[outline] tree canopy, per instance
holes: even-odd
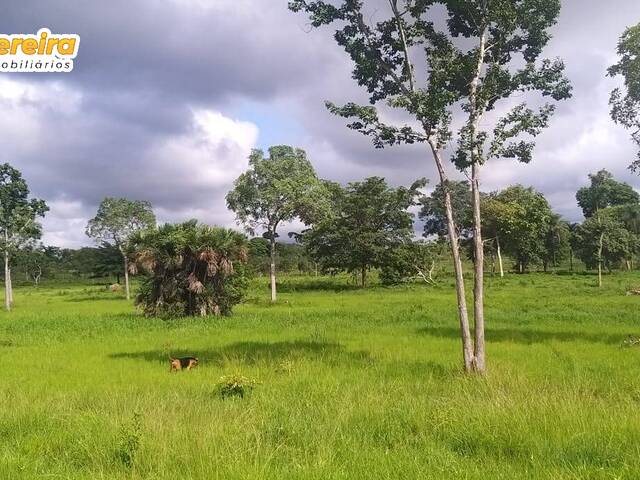
[[[331,209],[324,218],[303,234],[303,241],[311,256],[319,262],[323,269],[330,269],[360,274],[362,285],[366,285],[366,274],[369,269],[383,266],[388,261],[394,249],[413,239],[413,216],[407,209],[415,204],[420,190],[426,183],[425,179],[418,180],[408,188],[402,187],[395,188],[388,186],[385,180],[379,177],[370,177],[361,182],[350,183],[344,189],[334,185],[332,189],[333,195]]]

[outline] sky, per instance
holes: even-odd
[[[407,185],[422,176],[437,184],[434,166],[424,145],[404,146],[375,150],[369,139],[345,128],[345,121],[326,112],[323,100],[366,102],[366,95],[351,77],[351,61],[333,41],[331,28],[311,30],[304,15],[288,12],[285,0],[111,0],[105,3],[82,0],[23,0],[5,5],[0,20],[0,33],[34,33],[45,26],[55,33],[79,33],[80,45],[73,72],[53,74],[0,73],[0,162],[8,162],[23,172],[33,195],[46,200],[51,209],[43,221],[45,244],[71,248],[93,244],[83,231],[104,196],[119,196],[150,201],[160,222],[177,222],[192,218],[211,224],[236,226],[233,213],[227,210],[224,198],[235,178],[247,168],[250,149],[285,143],[305,149],[320,177],[344,183],[375,175],[386,177],[392,185]],[[581,219],[574,192],[588,182],[587,174],[605,167],[618,178],[640,189],[640,178],[626,169],[637,153],[628,133],[609,119],[608,96],[619,81],[606,77],[606,68],[616,61],[616,42],[625,28],[640,22],[639,0],[563,0],[563,11],[544,56],[564,58],[574,97],[560,105],[549,127],[538,139],[532,164],[522,165],[510,160],[491,161],[483,170],[482,190],[493,191],[515,183],[531,186],[545,194],[555,210],[573,222]],[[449,165],[450,176],[461,176]]]

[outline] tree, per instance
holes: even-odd
[[[586,243],[585,235],[589,233],[597,234],[597,255],[598,281],[600,288],[602,284],[602,269],[604,260],[606,238],[612,231],[605,227],[616,228],[615,224],[603,218],[603,211],[609,208],[640,203],[640,196],[630,185],[614,180],[612,174],[605,170],[601,170],[595,174],[589,174],[590,186],[579,189],[576,195],[578,203],[587,219],[592,219],[601,226],[596,228],[590,224],[581,230],[581,242],[583,252],[591,250],[584,247]],[[588,254],[582,253],[584,257],[593,258]]]
[[[429,285],[435,285],[436,281],[434,275],[438,262],[446,251],[446,243],[442,240],[436,241],[413,241],[407,242],[389,252],[389,257],[382,266],[380,274],[381,281],[385,285],[393,285],[408,281],[412,279],[419,279]]]
[[[486,203],[490,213],[490,223],[495,229],[495,234],[499,237],[504,251],[516,261],[517,268],[520,273],[524,272],[530,265],[541,261],[545,254],[545,244],[547,233],[550,227],[553,213],[545,197],[531,187],[527,188],[520,185],[515,185],[495,194],[490,195]]]
[[[338,190],[334,188],[331,211],[321,220],[303,234],[303,242],[313,258],[319,262],[323,269],[339,270],[360,274],[361,286],[365,288],[367,273],[370,269],[382,267],[393,260],[393,251],[413,239],[413,216],[407,209],[415,204],[420,190],[426,183],[425,179],[418,180],[410,187],[389,187],[384,179],[379,177],[370,177],[361,182],[349,183],[346,188]]]
[[[200,225],[194,220],[177,225],[167,224],[152,230],[139,231],[132,236],[128,245],[128,253],[131,258],[131,267],[133,271],[141,270],[148,275],[143,281],[135,302],[142,307],[146,315],[164,317],[222,315],[229,315],[233,307],[242,300],[247,286],[244,270],[248,253],[247,241],[244,235],[229,229]]]
[[[575,237],[576,253],[588,268],[598,268],[598,278],[600,287],[602,284],[602,267],[610,271],[623,260],[628,259],[638,247],[638,237],[627,230],[622,222],[618,220],[611,209],[599,210],[598,215],[589,217],[580,225],[576,229]]]
[[[115,247],[121,253],[124,269],[126,297],[129,301],[130,295],[128,260],[126,253],[127,243],[133,234],[155,227],[156,221],[151,204],[145,201],[131,200],[124,198],[117,198],[107,197],[101,202],[96,216],[88,222],[86,234],[101,244],[106,244]]]
[[[270,267],[271,301],[275,302],[277,298],[276,285],[276,240],[278,236],[277,229],[280,224],[299,218],[303,220],[322,200],[321,184],[304,150],[282,145],[271,147],[269,151],[269,157],[265,158],[261,150],[254,150],[249,159],[249,170],[236,179],[233,190],[228,193],[226,199],[228,208],[236,213],[238,221],[244,224],[248,232],[252,234],[259,228],[264,230],[263,236],[270,241]]]
[[[13,294],[10,263],[12,255],[16,253],[20,248],[32,241],[40,238],[42,233],[41,225],[35,220],[39,217],[43,217],[48,210],[46,203],[42,200],[36,199],[29,199],[29,191],[28,186],[21,173],[6,162],[0,166],[0,242],[4,253],[5,267],[4,271],[5,281],[5,309],[10,312],[13,301]]]
[[[536,112],[522,103],[494,123],[491,134],[480,128],[493,122],[485,114],[496,108],[499,102],[526,91],[536,91],[557,101],[569,97],[571,88],[563,74],[564,66],[560,60],[535,63],[550,38],[548,30],[556,21],[560,8],[560,0],[388,0],[387,16],[373,25],[366,22],[373,16],[365,13],[365,4],[373,10],[378,4],[361,0],[344,0],[337,5],[319,0],[290,0],[289,9],[308,12],[313,28],[339,22],[335,37],[354,62],[353,78],[369,92],[371,105],[364,106],[353,103],[339,106],[327,101],[327,106],[332,113],[354,120],[348,127],[372,137],[375,147],[424,142],[428,145],[445,192],[444,202],[455,273],[457,298],[465,371],[485,372],[484,325],[483,252],[480,204],[480,168],[488,159],[500,157],[530,162],[534,144],[523,137],[535,137],[546,127],[553,112],[553,106],[547,104]],[[461,260],[444,162],[445,147],[454,136],[451,127],[452,115],[457,112],[464,116],[463,126],[457,134],[459,148],[451,159],[460,170],[470,169],[472,189],[474,257],[474,303],[475,339],[471,341]],[[380,112],[382,108],[401,109],[406,115],[406,122],[394,125],[383,122]],[[445,29],[439,30],[429,17],[437,15],[439,6],[444,6],[448,15]],[[376,18],[382,18],[381,9],[375,9]]]
[[[611,116],[614,121],[631,131],[632,139],[640,148],[640,24],[626,29],[618,43],[617,52],[620,58],[619,62],[607,69],[610,77],[621,76],[624,82],[624,87],[614,89],[610,98]],[[640,171],[640,150],[637,160],[630,165],[631,171]]]

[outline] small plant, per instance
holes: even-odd
[[[122,464],[129,468],[133,467],[134,461],[140,446],[142,433],[142,415],[136,411],[131,422],[122,426],[120,430],[119,441],[118,447],[116,453],[117,458],[122,462]]]
[[[289,375],[291,374],[294,367],[294,361],[290,359],[284,359],[278,364],[277,371],[280,373],[285,373]]]
[[[622,343],[621,347],[632,347],[640,345],[640,338],[637,337],[632,335],[629,335]]]
[[[252,391],[258,383],[257,381],[238,374],[233,374],[231,375],[226,375],[221,377],[216,387],[216,392],[223,398],[238,396],[242,398],[251,393]]]

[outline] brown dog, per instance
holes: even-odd
[[[170,363],[170,372],[177,371],[184,369],[189,370],[196,367],[199,362],[198,358],[194,357],[189,357],[177,358],[169,357]]]

